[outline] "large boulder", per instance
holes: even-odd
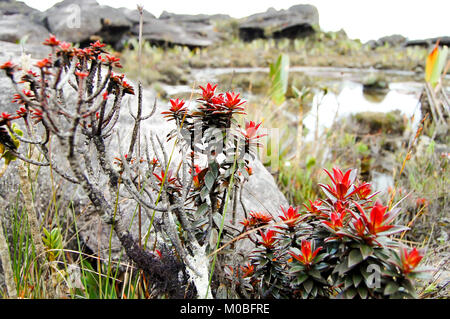
[[[371,40],[364,44],[372,49],[383,46],[388,45],[391,47],[401,47],[407,44],[407,38],[399,34],[395,34],[391,35],[382,37],[377,40]]]
[[[181,22],[187,22],[196,23],[211,24],[211,22],[217,21],[221,21],[230,19],[232,18],[228,15],[224,14],[216,14],[212,15],[202,14],[191,15],[185,14],[178,14],[172,13],[165,11],[163,11],[159,18],[159,19],[164,20],[169,20]]]
[[[319,25],[319,16],[317,8],[311,5],[295,5],[286,10],[280,10],[278,11],[272,8],[263,13],[258,13],[243,19],[239,26],[239,33],[241,38],[245,41],[250,41],[259,38],[297,38],[306,36],[312,34],[314,31],[314,26]]]
[[[123,35],[131,29],[132,24],[122,10],[98,4],[96,0],[65,0],[56,4],[52,7],[41,14],[41,19],[50,31],[58,37],[68,42],[79,43],[82,45],[88,44],[94,39],[99,37],[105,42],[114,45],[120,41]]]
[[[0,14],[7,15],[12,15],[17,14],[28,15],[39,12],[39,11],[35,9],[30,7],[23,2],[19,1],[11,0],[0,0]]]
[[[190,48],[205,47],[212,46],[218,38],[218,32],[216,32],[212,24],[208,24],[192,22],[183,22],[171,19],[153,19],[146,22],[143,26],[143,38],[151,43],[159,45],[177,45],[186,46]],[[139,35],[139,25],[135,25],[132,30],[133,35]]]
[[[26,42],[36,44],[40,43],[49,36],[49,31],[42,25],[35,22],[27,16],[20,14],[15,14],[11,15],[0,15],[0,41],[3,41],[17,43],[22,39],[26,39]]]

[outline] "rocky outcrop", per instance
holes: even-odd
[[[367,42],[366,45],[373,49],[387,45],[391,47],[399,47],[404,46],[407,42],[407,38],[399,34],[393,34],[395,35],[386,36],[382,37],[377,40],[372,40]]]
[[[417,46],[428,47],[434,45],[439,39],[439,45],[444,46],[444,45],[449,46],[450,46],[450,36],[441,36],[443,37],[438,37],[425,39],[419,40],[410,40],[406,42],[406,46]]]
[[[0,0],[0,14],[5,15],[13,15],[17,14],[28,15],[39,12],[39,11],[35,9],[30,7],[24,3],[20,1],[10,0]]]
[[[124,34],[130,31],[132,24],[121,10],[106,6],[100,5],[94,0],[65,0],[56,4],[52,7],[41,14],[41,20],[51,33],[68,42],[79,43],[82,45],[88,44],[99,37],[105,42],[114,45],[119,42]]]
[[[15,14],[11,15],[6,15],[0,16],[0,41],[4,41],[8,42],[17,43],[23,39],[30,43],[41,43],[44,39],[48,37],[49,33],[47,29],[43,25],[36,23],[27,16],[22,14]]]
[[[250,41],[259,38],[297,38],[306,36],[314,33],[314,26],[319,24],[319,16],[317,8],[311,5],[295,5],[286,10],[280,10],[278,11],[272,8],[268,9],[267,12],[255,14],[243,19],[243,20],[239,26],[239,33],[241,38],[246,41]]]
[[[221,39],[221,35],[215,28],[214,21],[230,19],[228,15],[206,15],[202,14],[196,15],[185,15],[169,13],[164,11],[158,19],[144,16],[143,34],[143,38],[151,43],[159,45],[179,45],[186,46],[190,48],[205,47],[212,45]],[[133,36],[137,36],[139,32],[139,24],[135,23],[131,32]]]

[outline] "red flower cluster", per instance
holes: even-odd
[[[236,94],[235,92],[229,92],[217,94],[215,92],[217,85],[213,85],[207,82],[206,88],[201,86],[199,87],[202,91],[202,97],[198,100],[202,102],[202,104],[200,108],[204,111],[208,111],[214,113],[230,113],[245,114],[242,105],[246,102],[239,97],[240,93]]]
[[[240,223],[243,224],[245,228],[248,228],[256,226],[260,226],[268,224],[273,218],[270,214],[263,212],[259,212],[251,211],[250,214],[251,217],[247,219],[244,219],[244,221]]]
[[[292,252],[288,252],[290,255],[302,264],[306,266],[309,266],[313,264],[315,258],[319,252],[322,248],[323,247],[319,247],[313,251],[311,242],[310,241],[302,240],[301,245],[301,252],[300,254],[296,254]]]

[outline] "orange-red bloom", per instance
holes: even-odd
[[[274,236],[278,233],[277,232],[271,229],[264,233],[260,230],[260,234],[263,240],[258,242],[268,249],[272,249],[277,241],[277,238]]]
[[[256,223],[263,224],[267,224],[273,219],[271,215],[267,213],[263,212],[259,212],[251,211],[250,213],[251,217],[255,219]]]
[[[310,241],[302,240],[301,247],[301,253],[299,254],[298,255],[292,252],[289,252],[290,255],[297,260],[302,264],[306,266],[310,266],[313,262],[318,253],[322,248],[323,247],[319,247],[313,251],[312,246]]]
[[[326,220],[321,222],[326,225],[335,231],[336,231],[340,230],[343,226],[344,220],[346,213],[345,209],[342,213],[335,211],[330,214],[330,220]]]
[[[416,248],[413,248],[409,253],[406,247],[400,250],[402,251],[401,252],[402,271],[404,274],[408,274],[414,270],[420,262],[421,261],[423,257]]]
[[[206,88],[199,86],[202,90],[202,96],[204,101],[210,101],[213,96],[214,96],[216,88],[217,88],[217,84],[213,86],[209,83],[207,83]]]
[[[392,221],[394,216],[389,212],[385,213],[388,207],[382,205],[378,200],[371,210],[370,214],[368,219],[365,213],[361,206],[355,203],[356,206],[360,212],[369,232],[374,235],[377,235],[378,233],[386,231],[395,226],[387,224]]]
[[[60,41],[54,36],[56,35],[50,34],[49,38],[44,40],[43,45],[52,46],[56,46],[60,45]]]
[[[293,228],[300,220],[301,219],[301,215],[302,214],[298,213],[298,208],[296,208],[294,209],[291,205],[286,211],[282,206],[281,209],[283,213],[282,217],[280,214],[280,217],[289,228]]]
[[[256,124],[256,123],[252,121],[248,122],[246,120],[245,126],[245,130],[241,131],[244,137],[249,140],[253,139],[257,139],[267,135],[268,134],[257,135],[257,131],[262,123]]]

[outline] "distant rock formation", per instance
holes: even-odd
[[[450,46],[450,36],[441,36],[443,37],[438,37],[425,39],[419,40],[411,40],[406,42],[406,46],[418,46],[427,47],[433,45],[439,40],[439,45],[444,46],[444,45],[449,46]]]
[[[319,16],[317,8],[311,5],[295,5],[286,10],[280,10],[278,11],[272,8],[263,13],[258,13],[243,19],[242,23],[239,26],[240,37],[245,41],[251,41],[260,38],[297,38],[306,36],[314,33],[314,26],[319,25]]]
[[[117,8],[99,4],[96,0],[64,0],[43,12],[34,9],[19,1],[11,0],[0,0],[0,13],[2,18],[0,22],[0,41],[17,42],[25,36],[29,43],[40,43],[51,33],[56,35],[60,39],[68,42],[77,43],[82,47],[98,39],[111,45],[115,50],[121,50],[128,39],[139,36],[139,14],[137,9]],[[144,10],[143,21],[143,38],[151,43],[159,45],[181,45],[193,48],[210,46],[222,40],[226,36],[217,30],[216,22],[232,19],[227,15],[221,14],[209,15],[203,14],[191,15],[171,13],[164,11],[158,19],[149,12]],[[314,32],[314,26],[319,24],[319,16],[316,7],[309,5],[297,5],[285,10],[270,9],[266,12],[253,15],[241,20],[239,28],[241,38],[248,41],[258,38],[293,38],[302,37]]]

